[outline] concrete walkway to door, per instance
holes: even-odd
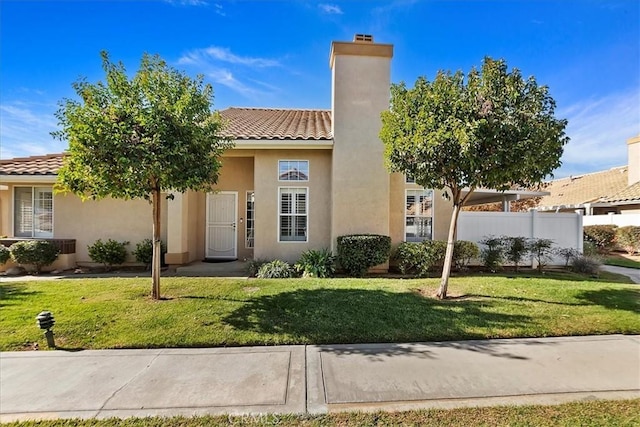
[[[231,277],[235,278],[248,277],[248,262],[237,260],[233,261],[205,262],[200,261],[194,262],[188,265],[177,267],[175,271],[175,276],[208,277]]]

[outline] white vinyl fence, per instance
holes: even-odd
[[[628,226],[640,226],[640,214],[609,214],[605,215],[589,215],[583,217],[583,226],[596,225],[615,225],[619,227]]]
[[[465,211],[460,213],[458,225],[457,239],[476,242],[482,248],[479,241],[489,236],[498,237],[502,236],[552,239],[555,247],[576,249],[582,253],[583,247],[583,216],[576,213],[541,213],[536,211],[524,212],[471,212]],[[563,260],[555,257],[550,264],[559,265],[564,264]]]

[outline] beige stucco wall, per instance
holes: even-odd
[[[87,247],[98,239],[106,240],[110,238],[119,241],[130,241],[127,249],[130,253],[135,249],[135,245],[143,239],[152,237],[152,213],[151,206],[146,200],[121,200],[108,198],[96,201],[89,200],[84,202],[76,196],[71,194],[55,194],[53,202],[53,237],[63,239],[76,239],[76,250],[75,261],[81,265],[91,265]],[[33,184],[7,184],[8,189],[1,191],[0,230],[1,235],[13,236],[13,220],[12,216],[13,206],[12,194],[14,186],[33,185]],[[162,238],[166,241],[166,219],[167,205],[166,200],[163,196],[161,209],[163,217],[161,231]],[[130,254],[127,262],[135,262],[135,258]],[[34,184],[37,186],[48,186],[45,184]]]
[[[152,207],[146,200],[121,200],[108,198],[97,201],[84,201],[73,195],[54,195],[54,237],[76,239],[76,262],[81,265],[92,263],[87,252],[87,246],[99,239],[105,240],[109,239],[131,242],[127,248],[129,252],[128,262],[135,262],[135,258],[131,254],[137,243],[147,238],[152,238]],[[163,216],[166,220],[166,201],[163,197],[162,208]],[[166,241],[166,234],[161,230],[162,239]]]
[[[255,213],[256,221],[254,258],[280,259],[290,262],[295,262],[303,251],[310,249],[330,248],[331,202],[330,194],[331,182],[331,152],[327,150],[256,150],[254,163],[255,167]],[[278,242],[278,187],[308,187],[308,237],[307,242]],[[278,160],[309,160],[309,182],[278,182]],[[352,211],[351,215],[358,215]]]
[[[384,164],[384,147],[378,136],[381,126],[380,113],[389,107],[390,64],[390,48],[378,45],[380,54],[388,54],[389,56],[362,56],[377,48],[373,45],[362,52],[347,52],[350,54],[337,54],[332,59],[332,86],[333,132],[334,140],[332,168],[332,211],[331,242],[334,248],[338,236],[347,234],[362,233],[390,234],[389,222],[390,206],[389,201],[390,179]]]

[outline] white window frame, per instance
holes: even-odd
[[[11,210],[12,226],[11,231],[14,237],[37,238],[54,238],[54,231],[55,199],[52,186],[32,186],[20,185],[13,187],[11,203]],[[16,188],[27,188],[31,189],[31,205],[33,210],[32,214],[31,235],[29,236],[16,236]],[[35,194],[37,189],[46,190],[51,193],[51,233],[36,233],[35,230],[36,217],[35,206]]]
[[[278,187],[277,198],[277,206],[278,210],[276,223],[278,240],[279,243],[305,243],[309,242],[309,227],[310,223],[309,206],[309,202],[310,198],[309,193],[309,187],[295,186]],[[282,240],[281,229],[281,218],[284,216],[306,216],[305,240]],[[305,214],[282,214],[282,200],[281,195],[284,190],[304,190],[305,198]]]
[[[306,159],[279,159],[278,161],[277,172],[277,178],[278,182],[295,183],[305,182],[309,182],[310,172],[310,161]],[[280,166],[281,162],[305,162],[307,165],[307,175],[306,173],[307,179],[305,180],[285,180],[281,179],[280,170]]]
[[[434,240],[435,205],[435,193],[432,189],[416,188],[406,188],[404,196],[404,203],[403,207],[404,211],[404,241],[409,242],[418,242],[426,240]],[[407,215],[407,198],[410,192],[415,193],[420,192],[424,193],[426,192],[430,193],[431,199],[431,216],[423,215]],[[413,240],[408,240],[407,235],[407,217],[420,218],[431,218],[431,236],[423,238],[418,237]]]
[[[246,200],[245,201],[245,248],[248,249],[255,249],[255,226],[256,220],[255,215],[256,211],[255,206],[255,191],[250,190],[245,193]],[[253,205],[251,211],[253,215],[251,220],[252,222],[252,227],[249,227],[249,214],[248,216],[249,208],[248,206],[249,202],[249,197],[252,193],[254,198]],[[252,237],[252,246],[249,245],[249,230],[253,230]]]

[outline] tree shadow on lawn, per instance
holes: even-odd
[[[32,290],[27,290],[27,285],[17,284],[2,284],[0,287],[0,307],[6,306],[10,304],[10,300],[23,300],[33,295],[40,293],[40,292]]]
[[[294,342],[316,344],[400,343],[409,342],[484,339],[495,335],[495,330],[510,331],[515,335],[533,320],[529,315],[498,313],[493,307],[503,304],[489,300],[472,300],[442,301],[426,298],[413,293],[397,293],[380,290],[345,289],[319,289],[303,289],[271,295],[262,296],[247,300],[244,305],[222,319],[223,323],[245,331],[264,334],[284,334],[292,337]],[[386,350],[394,354],[402,354],[407,351],[397,346]]]
[[[625,310],[640,314],[640,289],[618,289],[607,288],[603,289],[584,291],[577,295],[576,298],[589,302],[589,303],[602,306],[608,309]]]

